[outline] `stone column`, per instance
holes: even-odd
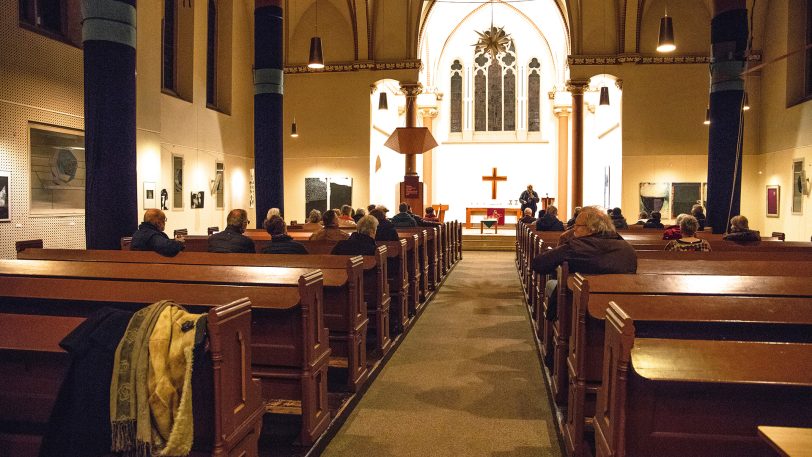
[[[583,95],[589,84],[588,80],[568,80],[566,89],[572,93],[572,140],[573,144],[572,151],[572,202],[570,203],[571,213],[576,206],[583,206],[583,122],[584,118],[583,107]]]
[[[554,106],[554,114],[558,120],[558,192],[556,205],[562,218],[569,217],[568,202],[569,180],[569,121],[572,110],[571,106]]]
[[[280,208],[284,216],[283,136],[283,17],[282,0],[255,0],[254,73],[254,136],[256,219],[257,228],[261,228],[263,220],[268,210],[273,207]]]
[[[136,0],[102,1],[82,0],[82,23],[83,44],[86,182],[85,201],[85,218],[86,248],[91,249],[120,249],[120,237],[132,235],[139,223],[138,204],[136,137]]]
[[[432,203],[433,196],[432,192],[433,172],[433,150],[428,150],[423,155],[423,181],[425,185],[426,193],[425,199],[428,204]],[[429,129],[429,131],[433,133],[433,121],[438,115],[438,111],[436,107],[425,107],[419,109],[419,115],[421,116],[423,126]]]
[[[406,123],[405,127],[417,127],[417,97],[422,91],[422,84],[418,82],[408,82],[406,83],[401,83],[401,91],[406,97]],[[414,154],[405,154],[405,175],[410,176],[415,176],[418,174],[416,170],[416,159]]]
[[[745,68],[748,33],[747,12],[744,0],[714,0],[711,27],[712,54],[710,95],[709,100],[710,116],[708,158],[707,201],[707,225],[713,228],[713,233],[723,233],[727,230],[729,218],[740,213],[742,154],[742,131],[743,127],[742,106],[744,83],[741,74]]]

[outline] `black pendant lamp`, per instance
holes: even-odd
[[[660,23],[658,45],[656,49],[659,52],[671,52],[676,49],[674,37],[673,23],[671,17],[667,15],[667,8],[665,14],[661,19]]]
[[[295,118],[295,116],[291,126],[291,131],[290,136],[293,138],[298,138],[297,124]]]
[[[322,50],[321,38],[317,36],[311,37],[310,48],[310,53],[308,67],[312,69],[323,69],[324,67],[323,51]]]
[[[381,110],[388,110],[388,102],[387,93],[383,91],[381,91],[379,95],[379,102],[378,109]]]
[[[608,106],[610,105],[609,96],[609,91],[607,86],[601,86],[600,89],[599,105],[604,106]]]
[[[744,91],[743,98],[742,111],[746,111],[750,109],[750,107],[748,97],[748,93]]]
[[[703,123],[705,125],[710,125],[711,121],[710,120],[710,111],[708,107],[706,110],[706,115],[705,119]]]

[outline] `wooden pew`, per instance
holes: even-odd
[[[383,318],[381,307],[386,307],[387,332],[380,338],[384,346],[381,350],[388,349],[391,344],[388,329],[388,288],[373,269],[378,263],[374,258],[369,259],[370,281],[365,285],[364,259],[360,256],[305,255],[231,254],[200,252],[182,252],[174,257],[166,257],[153,252],[135,251],[46,249],[29,249],[18,254],[18,259],[35,260],[55,260],[182,264],[195,265],[252,266],[268,266],[322,269],[324,276],[324,312],[325,322],[330,332],[331,366],[348,370],[346,384],[350,391],[357,392],[369,376],[366,353],[367,314]],[[368,291],[371,295],[368,302],[373,309],[369,311],[363,301]]]
[[[744,457],[769,455],[769,448],[756,435],[756,425],[792,426],[809,427],[812,421],[812,344],[662,339],[636,337],[634,320],[615,304],[607,310],[604,373],[605,382],[599,392],[595,423],[597,456],[654,456],[669,457],[740,456]]]
[[[417,302],[415,305],[415,311],[420,309],[428,298],[429,288],[429,266],[428,251],[427,247],[428,243],[428,231],[423,227],[418,227],[414,228],[406,228],[404,231],[403,228],[398,228],[398,235],[407,239],[412,237],[416,237],[415,248],[417,255],[416,264],[419,275],[417,276],[418,290]]]
[[[752,276],[630,275],[572,275],[568,281],[572,294],[571,328],[566,362],[568,385],[567,418],[563,428],[566,447],[571,455],[580,456],[585,452],[584,433],[594,415],[594,398],[601,381],[603,346],[603,312],[612,300],[634,308],[635,317],[645,321],[663,321],[667,323],[659,329],[658,336],[713,339],[724,338],[812,342],[812,283],[808,277],[812,272],[812,267],[806,270],[807,277],[786,277],[780,266],[763,266],[759,261],[727,264],[727,270],[739,270],[730,273]],[[763,276],[764,269],[776,276]]]
[[[202,312],[216,305],[248,296],[252,304],[252,376],[260,379],[263,399],[268,411],[301,415],[300,442],[309,446],[327,429],[330,417],[327,401],[327,369],[330,352],[327,330],[323,323],[323,276],[320,270],[270,267],[231,267],[195,265],[20,260],[0,260],[0,312],[49,315],[86,316],[101,305],[133,309],[163,299],[171,298],[180,304]]]
[[[760,425],[758,428],[758,434],[763,439],[776,451],[779,457],[801,457],[809,455],[812,448],[812,428],[782,427],[773,427]]]
[[[68,355],[59,345],[60,341],[85,320],[79,317],[19,314],[0,314],[0,368],[4,374],[4,388],[0,394],[0,424],[11,426],[0,432],[0,445],[7,456],[25,457],[38,455],[42,437],[36,430],[44,430],[58,391],[69,365]],[[213,416],[202,420],[211,430],[212,448],[209,453],[194,449],[191,456],[258,456],[257,442],[262,424],[263,407],[259,384],[251,378],[251,316],[250,301],[243,299],[208,310],[209,353],[212,359]]]
[[[439,239],[440,235],[440,228],[436,227],[422,226],[424,227],[405,228],[399,227],[397,232],[409,234],[417,233],[424,238],[425,254],[421,260],[424,267],[425,281],[424,281],[427,291],[435,291],[441,279],[439,265],[441,256],[440,251]]]

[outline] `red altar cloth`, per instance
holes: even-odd
[[[486,217],[489,219],[498,219],[497,225],[504,225],[505,209],[503,208],[488,208]]]

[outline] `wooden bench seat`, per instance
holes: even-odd
[[[0,313],[0,368],[4,374],[4,387],[0,395],[0,425],[7,430],[0,431],[0,441],[4,454],[19,457],[38,456],[42,436],[61,383],[67,372],[69,357],[59,345],[60,341],[84,321],[82,317]],[[210,309],[208,315],[209,348],[213,364],[213,417],[201,418],[212,430],[212,449],[209,453],[193,450],[191,456],[258,456],[257,442],[259,437],[264,409],[261,399],[259,384],[253,380],[249,369],[251,353],[251,316],[250,301],[244,299]]]
[[[301,416],[300,442],[309,446],[326,430],[330,417],[327,401],[327,369],[330,353],[328,334],[324,325],[323,308],[323,274],[319,269],[295,268],[156,264],[24,260],[0,260],[0,312],[51,315],[86,316],[101,306],[115,306],[131,310],[162,299],[171,299],[194,310],[205,311],[212,307],[247,296],[252,304],[252,375],[261,380],[262,396],[267,408],[281,400],[293,406],[286,411]]]
[[[607,312],[604,382],[598,394],[595,428],[597,456],[655,456],[668,457],[741,456],[745,457],[770,455],[770,449],[757,437],[756,426],[761,425],[810,427],[812,423],[812,344],[636,338],[633,319],[615,304]]]

